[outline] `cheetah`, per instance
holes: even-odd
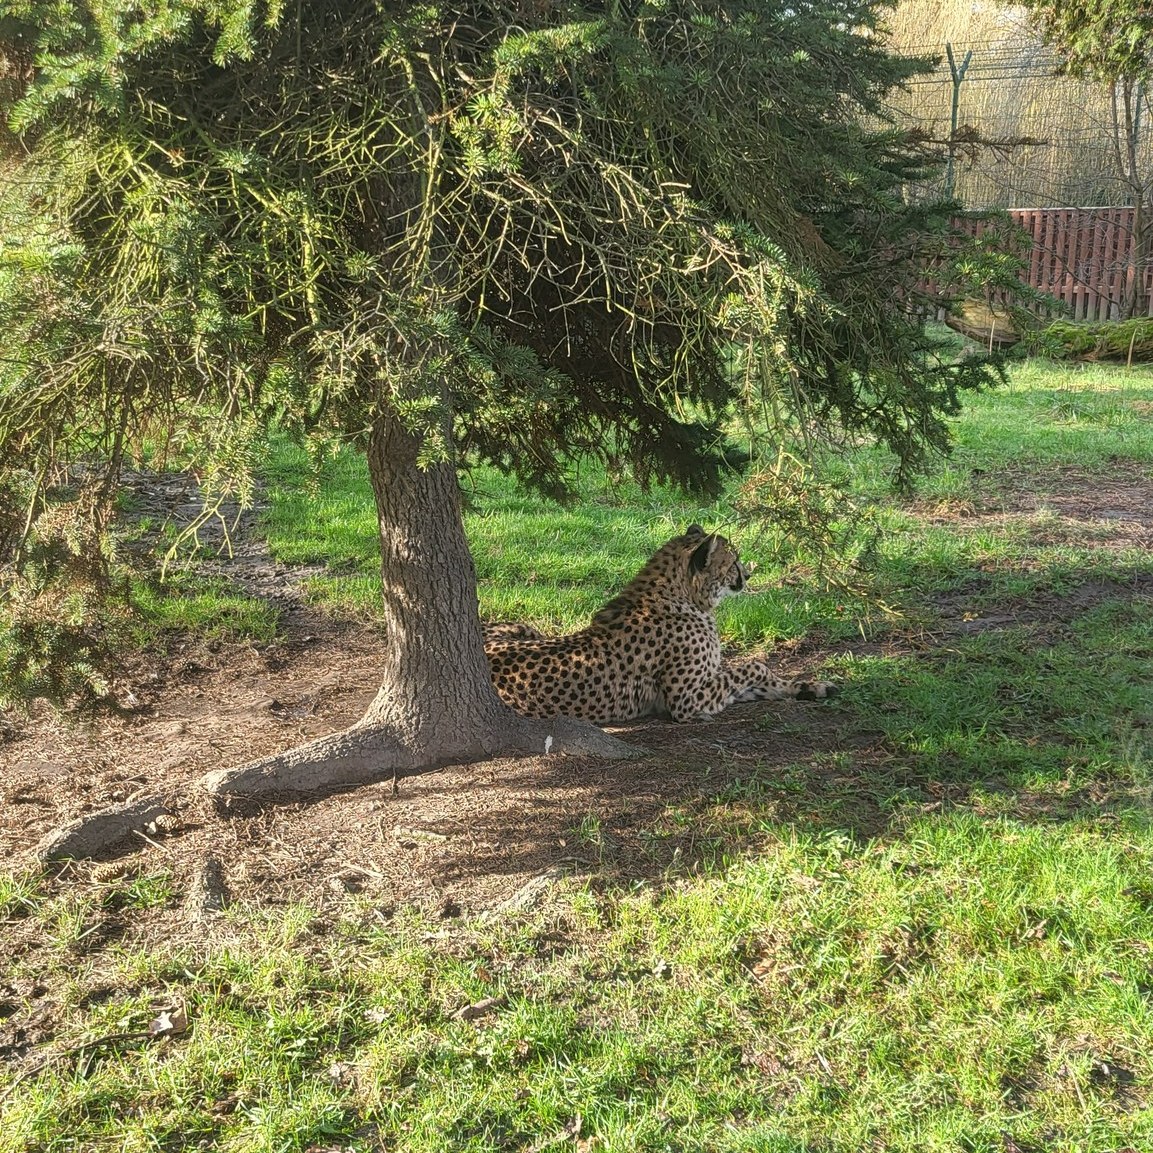
[[[836,694],[834,685],[817,681],[786,681],[775,677],[764,662],[755,658],[723,660],[714,608],[725,597],[746,591],[748,572],[729,540],[694,525],[661,546],[620,594],[595,613],[588,627],[571,635],[548,638],[527,625],[504,623],[486,629],[485,646],[494,685],[501,698],[518,713],[539,719],[562,715],[602,724],[655,715],[682,721],[713,718],[730,704],[765,699],[823,700]]]

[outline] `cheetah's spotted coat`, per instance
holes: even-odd
[[[733,703],[762,699],[822,699],[833,695],[836,687],[823,682],[779,680],[759,658],[724,660],[714,610],[723,598],[745,590],[748,573],[730,542],[695,525],[661,547],[619,595],[597,612],[586,629],[568,636],[546,637],[530,627],[517,624],[495,625],[486,630],[486,649],[495,688],[508,705],[526,716],[544,718],[562,714],[604,724],[656,714],[680,721],[714,716]]]

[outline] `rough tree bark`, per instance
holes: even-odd
[[[492,687],[478,614],[475,571],[464,534],[456,472],[450,461],[422,469],[417,462],[421,443],[394,415],[379,415],[371,432],[368,460],[379,522],[387,647],[380,690],[360,722],[346,730],[236,768],[209,772],[202,783],[213,794],[299,793],[339,788],[454,764],[468,763],[503,755],[582,753],[608,757],[634,756],[638,751],[585,722],[562,718],[545,721],[525,719],[504,706]]]

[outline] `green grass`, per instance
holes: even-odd
[[[1137,780],[1149,770],[1146,756],[1152,744],[1142,731],[1153,722],[1153,688],[1147,674],[1153,655],[1153,597],[1142,600],[1107,602],[1080,617],[1055,637],[1048,626],[1021,625],[962,639],[922,655],[845,659],[838,664],[854,687],[853,702],[863,722],[880,732],[902,761],[937,781],[999,780],[1016,787],[1081,786],[1106,776]]]
[[[569,890],[549,913],[467,924],[449,933],[410,915],[389,926],[356,915],[319,934],[307,909],[235,917],[223,944],[112,951],[100,960],[99,987],[116,991],[92,1004],[78,975],[66,993],[73,1048],[5,1102],[0,1148],[138,1150],[210,1146],[226,1150],[399,1149],[418,1151],[524,1149],[571,1126],[604,1150],[1003,1150],[1006,1133],[1021,1147],[1093,1152],[1148,1146],[1153,1130],[1147,1095],[1153,1039],[1148,943],[1153,937],[1153,842],[1146,831],[1085,819],[1054,827],[960,812],[911,818],[889,837],[861,844],[836,831],[807,832],[766,820],[759,851],[714,876],[631,893]],[[101,1037],[144,1030],[158,1000],[183,1001],[193,1026],[186,1035],[164,1041],[126,1040],[79,1048]],[[458,1009],[493,996],[499,1003],[476,1023],[455,1019]],[[67,963],[74,940],[57,928],[55,966]],[[82,925],[85,910],[48,911],[42,914]]]
[[[1070,466],[1092,472],[1115,466],[1119,459],[1149,466],[1153,458],[1153,367],[1127,369],[1105,365],[1064,365],[1032,359],[1014,367],[1007,386],[967,400],[963,416],[956,422],[957,446],[949,464],[922,486],[925,492],[955,493],[972,467],[1031,471]]]
[[[59,1000],[54,1041],[0,1071],[0,1151],[217,1149],[232,1152],[581,1150],[585,1153],[1116,1153],[1153,1148],[1153,589],[1148,552],[1110,546],[1110,527],[1070,529],[1026,509],[997,516],[936,516],[935,507],[988,509],[1054,477],[1153,477],[1153,371],[1016,368],[1010,388],[973,400],[957,423],[958,450],[910,502],[884,497],[884,458],[864,451],[844,465],[859,496],[878,500],[888,533],[868,593],[900,610],[889,618],[789,584],[725,617],[727,635],[754,645],[777,635],[860,644],[825,664],[846,691],[821,713],[835,740],[809,741],[813,713],[766,713],[763,725],[799,751],[783,768],[747,757],[715,787],[670,802],[643,834],[654,845],[692,833],[697,853],[649,884],[563,882],[540,910],[446,923],[403,908],[385,919],[365,896],[323,922],[311,908],[236,908],[208,935],[189,930],[179,915],[180,883],[164,871],[97,887],[25,873],[0,878],[0,940],[23,942],[0,975],[0,1003],[37,981]],[[579,506],[557,511],[481,473],[468,521],[487,614],[565,628],[585,618],[660,541],[692,520],[722,524],[730,512],[586,476]],[[293,495],[306,463],[279,445],[270,462],[270,540],[279,559],[332,563],[313,595],[334,610],[370,612],[376,545],[363,473],[353,457],[336,457],[312,491]],[[141,1039],[160,1001],[184,1003],[191,1028],[166,1040]],[[570,835],[593,860],[613,853],[599,814],[592,808]],[[497,1003],[476,1021],[458,1019],[457,1010],[490,997]],[[771,555],[760,559],[768,581],[787,570]]]
[[[204,577],[192,569],[173,570],[164,582],[140,581],[133,584],[132,603],[138,614],[138,637],[143,642],[153,641],[163,633],[186,632],[209,639],[228,639],[245,638],[268,640],[276,635],[279,614],[271,604],[257,597],[246,594],[223,577]]]
[[[694,521],[724,530],[736,517],[729,497],[701,505],[671,490],[643,491],[627,480],[613,482],[587,464],[577,479],[578,502],[563,509],[524,492],[491,469],[477,469],[469,476],[470,507],[465,522],[477,569],[482,617],[495,620],[522,620],[553,631],[576,628],[621,587],[658,545]],[[1015,582],[1056,582],[1101,565],[1094,542],[1083,537],[1036,547],[1027,538],[1038,533],[1037,519],[1021,517],[997,528],[959,523],[935,526],[893,499],[889,487],[892,461],[881,451],[864,449],[836,464],[842,480],[858,502],[871,502],[886,533],[868,596],[827,593],[786,578],[811,571],[811,557],[782,558],[777,534],[735,530],[745,557],[757,562],[761,594],[722,605],[721,630],[728,641],[751,645],[818,630],[832,641],[876,625],[875,600],[908,602],[911,595],[948,590],[970,580],[974,568],[992,574],[991,597]],[[1031,360],[1016,367],[1007,387],[969,399],[955,426],[955,452],[919,483],[921,501],[963,501],[987,495],[996,482],[1071,467],[1088,476],[1119,467],[1153,470],[1153,369],[1127,370],[1100,365],[1072,367]],[[268,537],[273,556],[286,563],[323,563],[329,570],[308,585],[312,599],[338,613],[375,617],[379,601],[379,563],[374,506],[363,459],[347,451],[313,469],[303,452],[279,442],[270,451]],[[1121,560],[1143,569],[1153,568],[1144,549]],[[1014,563],[1024,547],[1030,552],[1030,577]]]
[[[484,619],[525,621],[550,630],[577,629],[630,578],[659,545],[695,521],[715,528],[733,520],[729,503],[700,504],[670,490],[644,491],[630,481],[611,483],[600,470],[587,466],[577,480],[578,501],[566,509],[525,493],[492,469],[476,469],[468,478],[469,505],[464,521],[476,564],[481,610]],[[316,472],[303,451],[284,443],[275,443],[268,464],[270,508],[266,520],[270,550],[284,563],[323,563],[329,570],[307,583],[311,599],[335,612],[372,618],[379,612],[379,558],[373,500],[363,459],[349,451],[326,460]],[[834,618],[838,598],[766,587],[763,595],[724,605],[723,630],[730,639],[755,640],[795,635],[822,617]],[[757,557],[765,571],[757,577],[768,586],[779,570],[770,557]]]

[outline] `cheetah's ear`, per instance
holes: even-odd
[[[684,535],[687,537],[703,537],[705,534],[701,525],[693,523],[687,528]]]
[[[718,544],[718,540],[715,535],[711,535],[694,550],[689,561],[690,572],[697,574],[705,570]]]

